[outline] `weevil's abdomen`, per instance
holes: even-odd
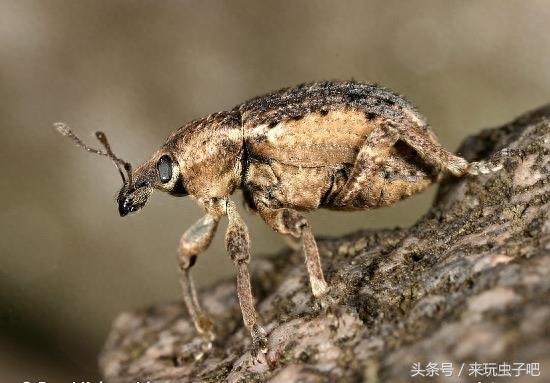
[[[323,82],[308,84],[283,90],[251,100],[238,107],[241,117],[248,162],[244,168],[242,183],[248,202],[269,204],[273,207],[289,207],[301,210],[311,210],[321,207],[346,210],[361,209],[388,205],[425,188],[432,180],[430,173],[418,170],[410,153],[402,153],[397,149],[392,149],[393,159],[377,174],[365,174],[378,184],[376,195],[367,191],[345,205],[334,204],[334,198],[343,188],[361,147],[371,132],[383,122],[402,125],[412,124],[428,129],[424,119],[411,104],[395,93],[374,85],[351,82]],[[383,180],[391,178],[391,183]]]
[[[238,107],[243,125],[244,139],[251,153],[286,164],[307,167],[344,164],[352,164],[361,145],[370,132],[377,126],[385,121],[400,124],[414,124],[420,126],[427,126],[424,119],[408,101],[391,91],[374,85],[350,81],[329,81],[302,85],[297,87],[285,89],[248,101]]]
[[[308,113],[299,119],[282,120],[276,124],[263,124],[245,129],[245,141],[248,145],[249,153],[285,164],[301,167],[316,167],[330,165],[351,164],[365,139],[376,126],[377,121],[368,119],[363,112],[343,107],[325,113],[319,112]]]
[[[365,186],[356,193],[353,198],[343,203],[337,198],[349,187],[346,183],[353,168],[353,164],[327,164],[322,166],[302,167],[283,163],[277,160],[250,156],[244,170],[242,185],[248,205],[253,208],[259,204],[275,208],[286,207],[305,211],[323,208],[338,210],[363,210],[388,206],[423,190],[436,180],[431,168],[419,167],[416,153],[403,146],[398,146],[391,149],[391,154],[378,171],[373,174],[364,174]]]

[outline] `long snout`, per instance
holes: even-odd
[[[144,207],[151,193],[152,189],[148,187],[141,187],[132,191],[121,191],[118,197],[118,210],[121,217],[123,217],[129,214],[137,211]]]
[[[127,198],[119,199],[118,204],[118,210],[121,217],[123,217],[132,212],[134,212],[138,210],[140,208],[135,205],[130,197],[125,197]]]

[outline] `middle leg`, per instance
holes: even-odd
[[[303,216],[295,210],[287,208],[274,209],[263,206],[258,206],[258,212],[265,222],[276,231],[282,234],[291,236],[296,239],[301,239],[306,265],[308,271],[312,292],[315,298],[319,298],[325,295],[329,289],[322,270],[318,248],[309,224]]]

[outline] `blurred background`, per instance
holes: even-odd
[[[51,382],[97,379],[97,355],[117,313],[160,302],[179,299],[175,249],[181,233],[202,214],[192,201],[156,194],[140,214],[120,219],[113,198],[121,183],[111,162],[85,153],[52,130],[51,123],[64,120],[87,141],[95,145],[92,132],[98,129],[106,130],[116,153],[136,165],[146,159],[169,134],[187,121],[231,107],[247,99],[281,87],[312,80],[349,79],[378,82],[405,94],[425,114],[446,147],[455,150],[463,138],[483,128],[504,123],[525,111],[550,101],[550,1],[543,1],[327,1],[48,1],[0,0],[0,138],[1,142],[0,341],[0,382],[43,379]],[[428,209],[434,193],[435,188],[389,209],[357,213],[315,212],[309,216],[318,235],[335,235],[362,228],[410,225]],[[232,265],[223,250],[223,225],[210,250],[199,258],[193,272],[199,287],[233,274]],[[254,257],[274,252],[285,244],[256,217],[245,215],[251,230]]]

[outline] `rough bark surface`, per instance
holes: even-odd
[[[505,147],[521,150],[523,154],[510,160],[500,172],[488,175],[450,178],[443,182],[433,207],[411,228],[356,232],[341,238],[318,239],[318,243],[332,297],[339,303],[327,311],[315,310],[301,253],[287,250],[268,258],[253,259],[251,266],[258,310],[269,336],[269,353],[253,358],[249,351],[250,337],[243,327],[233,279],[220,282],[200,293],[205,307],[216,322],[218,337],[211,352],[200,360],[193,359],[199,340],[181,303],[160,304],[142,311],[121,314],[116,320],[100,358],[101,371],[109,383],[142,381],[161,382],[307,382],[410,381],[412,363],[452,362],[457,370],[463,362],[540,362],[541,375],[538,379],[529,377],[528,382],[542,381],[550,376],[550,111],[549,105],[521,117],[504,127],[487,130],[465,141],[459,151],[469,160],[480,160]],[[431,382],[449,381],[440,376],[426,379]],[[468,381],[467,372],[463,371],[461,381]]]

